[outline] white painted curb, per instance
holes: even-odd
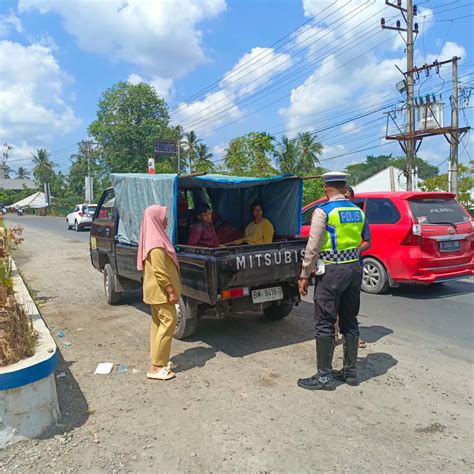
[[[13,261],[13,281],[16,300],[24,307],[26,314],[31,316],[34,328],[38,333],[38,344],[34,355],[9,366],[0,368],[0,449],[8,445],[26,438],[34,438],[39,436],[50,426],[60,420],[60,413],[57,396],[54,372],[58,364],[58,354],[56,344],[44,322],[19,273]]]

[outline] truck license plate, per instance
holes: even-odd
[[[283,299],[283,291],[281,287],[274,287],[270,288],[266,288],[262,289],[252,290],[252,297],[253,303],[262,303],[270,301],[280,300]]]
[[[453,241],[443,241],[439,243],[440,245],[440,251],[443,252],[450,252],[457,251],[461,249],[461,243],[458,239]]]

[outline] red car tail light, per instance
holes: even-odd
[[[239,297],[248,296],[249,294],[249,289],[247,288],[233,288],[235,289],[225,290],[222,293],[222,299],[235,298]]]
[[[78,212],[78,213],[80,217],[83,217],[84,215],[85,214],[81,211]]]
[[[413,224],[412,228],[409,231],[405,237],[401,242],[401,245],[412,246],[420,246],[422,242],[421,233],[421,228],[420,224]]]

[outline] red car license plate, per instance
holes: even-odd
[[[443,241],[439,243],[441,252],[448,252],[459,251],[461,248],[461,243],[458,239],[454,241]]]

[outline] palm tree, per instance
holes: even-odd
[[[17,178],[20,179],[28,179],[30,178],[30,174],[28,170],[25,168],[20,166],[16,172]]]
[[[184,134],[185,139],[183,144],[185,149],[186,157],[188,160],[189,168],[189,172],[193,171],[193,164],[197,156],[197,148],[200,144],[202,140],[198,139],[196,134],[193,130],[189,132]]]
[[[196,147],[196,155],[193,172],[194,171],[210,173],[215,170],[214,164],[212,161],[213,154],[209,150],[208,146],[203,143],[199,143]]]
[[[298,171],[297,167],[298,161],[297,146],[296,142],[283,135],[280,143],[276,150],[275,155],[276,160],[282,173],[289,173],[294,174]]]
[[[323,148],[322,144],[316,141],[317,136],[310,132],[303,132],[298,134],[297,140],[298,142],[298,154],[299,152],[298,169],[300,173],[307,173],[311,172],[315,169],[316,165],[320,163],[318,155],[321,155]]]
[[[34,165],[33,174],[36,180],[37,184],[42,186],[46,182],[50,182],[51,178],[54,174],[53,166],[57,166],[49,158],[49,152],[45,149],[37,149],[36,155],[32,155]]]

